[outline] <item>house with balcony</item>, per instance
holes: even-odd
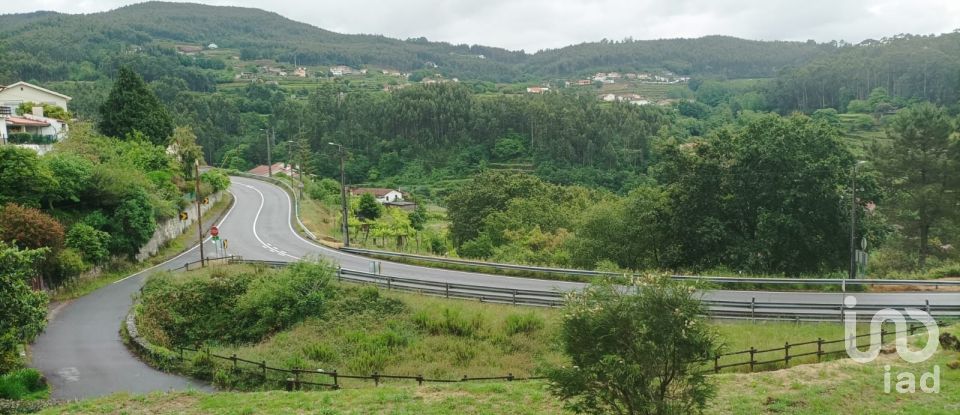
[[[68,105],[71,97],[25,82],[18,82],[11,85],[0,87],[0,144],[14,144],[34,149],[42,154],[50,149],[50,145],[65,138],[67,131],[67,122],[62,115],[67,113]],[[45,114],[45,109],[59,113],[60,118],[55,118],[49,114]],[[23,104],[28,104],[29,108],[25,109]]]

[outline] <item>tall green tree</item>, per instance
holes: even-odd
[[[381,215],[384,207],[379,203],[373,195],[369,193],[364,193],[359,200],[357,211],[357,215],[360,219],[372,221],[378,219]]]
[[[131,136],[137,131],[143,134],[153,144],[165,146],[169,143],[169,138],[173,134],[174,126],[170,115],[140,76],[129,67],[122,66],[119,70],[113,87],[106,101],[99,108],[100,120],[97,128],[105,135],[120,138]]]
[[[931,236],[951,217],[956,217],[956,206],[960,184],[957,173],[960,168],[960,154],[956,140],[951,138],[954,129],[945,110],[930,103],[921,103],[900,111],[890,121],[886,135],[893,140],[889,146],[877,149],[877,166],[892,194],[892,203],[897,221],[907,236],[916,240],[917,266],[922,269],[926,266]]]
[[[35,151],[28,149],[11,146],[0,146],[0,204],[11,202],[31,206],[38,206],[40,201],[52,193],[57,187],[57,183],[48,166],[42,162]]]

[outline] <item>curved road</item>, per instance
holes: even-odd
[[[195,248],[172,260],[104,288],[70,303],[56,313],[45,331],[37,340],[33,349],[34,366],[43,371],[52,384],[54,397],[62,399],[97,396],[119,391],[141,392],[206,387],[186,379],[153,370],[135,358],[120,341],[118,330],[131,305],[131,296],[139,289],[147,275],[158,270],[171,269],[200,258]],[[231,191],[235,198],[235,205],[219,225],[222,238],[230,240],[228,254],[256,260],[291,261],[307,257],[323,257],[337,262],[344,268],[367,271],[372,259],[340,252],[309,241],[299,236],[291,226],[292,200],[280,187],[258,180],[232,177]],[[567,291],[581,288],[584,284],[578,283],[519,278],[431,268],[381,261],[381,274],[428,280],[467,283],[506,288]],[[705,293],[705,298],[715,300],[771,302],[805,302],[827,304],[841,304],[844,295],[839,293],[760,292],[744,291],[713,291]],[[957,304],[960,300],[958,293],[857,293],[859,304],[922,304],[926,299],[932,304]]]

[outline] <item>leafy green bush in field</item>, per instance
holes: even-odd
[[[325,344],[318,343],[304,347],[303,353],[308,359],[319,362],[334,362],[337,358],[337,353],[333,348]]]
[[[484,326],[483,316],[479,314],[467,317],[463,315],[462,311],[458,308],[450,308],[444,307],[440,313],[433,313],[421,310],[412,317],[413,322],[419,329],[424,330],[434,335],[447,334],[456,336],[467,337],[478,335]]]
[[[14,371],[6,374],[0,377],[0,399],[22,400],[27,399],[42,399],[47,397],[49,389],[41,374],[36,369],[29,368]]]
[[[258,339],[265,335],[289,326],[310,316],[318,316],[323,314],[327,300],[331,295],[330,281],[333,274],[332,267],[326,264],[314,264],[303,262],[298,262],[267,278],[259,278],[253,279],[243,294],[237,298],[236,307],[237,317],[246,332],[243,337],[252,340]]]
[[[544,322],[542,318],[531,312],[532,313],[516,314],[512,314],[507,317],[505,323],[505,330],[508,335],[512,335],[520,333],[531,333],[543,328]]]

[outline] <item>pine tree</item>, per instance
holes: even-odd
[[[169,142],[169,138],[172,134],[174,126],[170,115],[140,76],[128,67],[121,67],[113,87],[107,99],[101,106],[99,110],[101,119],[98,125],[99,130],[105,135],[121,138],[132,136],[135,131],[140,131],[152,144],[166,146]]]

